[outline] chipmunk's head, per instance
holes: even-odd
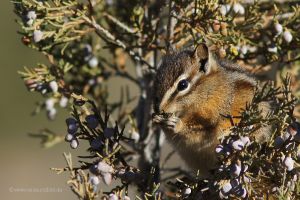
[[[157,72],[156,78],[154,84],[154,112],[158,114],[165,113],[180,115],[181,112],[190,107],[190,105],[194,102],[191,98],[192,94],[203,77],[207,76],[212,73],[218,69],[218,65],[208,48],[205,44],[199,44],[195,50],[186,50],[179,52],[173,53],[165,56],[162,60],[162,62]]]

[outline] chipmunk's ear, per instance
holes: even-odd
[[[208,74],[213,71],[216,70],[218,66],[213,54],[209,49],[209,48],[206,44],[202,43],[201,43],[197,45],[193,53],[193,56],[197,63],[199,63],[199,71],[203,71],[206,74]]]

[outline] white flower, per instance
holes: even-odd
[[[249,137],[245,136],[246,137],[240,137],[240,139],[244,144],[245,146],[249,146],[250,145],[250,141]]]
[[[92,68],[94,68],[98,66],[98,61],[97,57],[93,56],[88,62],[89,66]]]
[[[43,32],[39,30],[35,30],[33,33],[33,39],[35,43],[36,43],[40,42],[43,38]]]
[[[31,20],[29,19],[34,20],[38,17],[37,16],[36,13],[34,12],[36,11],[29,11],[26,16],[27,16],[27,19]]]
[[[233,11],[236,13],[243,15],[245,13],[245,9],[244,8],[240,3],[237,3],[233,5]]]
[[[283,29],[283,27],[280,23],[276,23],[274,26],[277,34],[278,34],[278,35],[282,33]]]
[[[54,80],[49,82],[49,86],[54,93],[56,93],[58,90],[58,85],[56,81]]]
[[[77,139],[73,139],[70,144],[71,148],[76,149],[79,145],[79,143]]]
[[[67,106],[68,102],[68,98],[64,96],[62,96],[60,100],[59,105],[64,108],[65,107]]]
[[[291,33],[287,30],[283,33],[283,37],[286,42],[289,43],[292,41],[293,37]]]

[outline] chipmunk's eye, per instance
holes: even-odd
[[[179,82],[177,86],[177,90],[179,91],[182,91],[186,89],[187,87],[188,89],[189,82],[185,79],[184,79],[180,81]]]

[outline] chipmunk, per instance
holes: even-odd
[[[218,143],[218,138],[227,133],[232,125],[230,121],[224,117],[224,115],[239,116],[241,109],[245,108],[247,102],[251,102],[257,85],[256,79],[245,72],[237,65],[216,59],[215,55],[210,51],[206,44],[199,44],[195,50],[185,50],[167,55],[163,58],[155,79],[153,88],[154,92],[153,97],[154,112],[153,117],[153,122],[162,128],[167,138],[185,161],[190,168],[197,170],[203,175],[207,175],[210,169],[212,169],[216,161],[215,148]],[[267,138],[267,130],[258,130],[255,134],[256,139],[261,141]],[[261,106],[267,112],[268,108],[267,104]]]

